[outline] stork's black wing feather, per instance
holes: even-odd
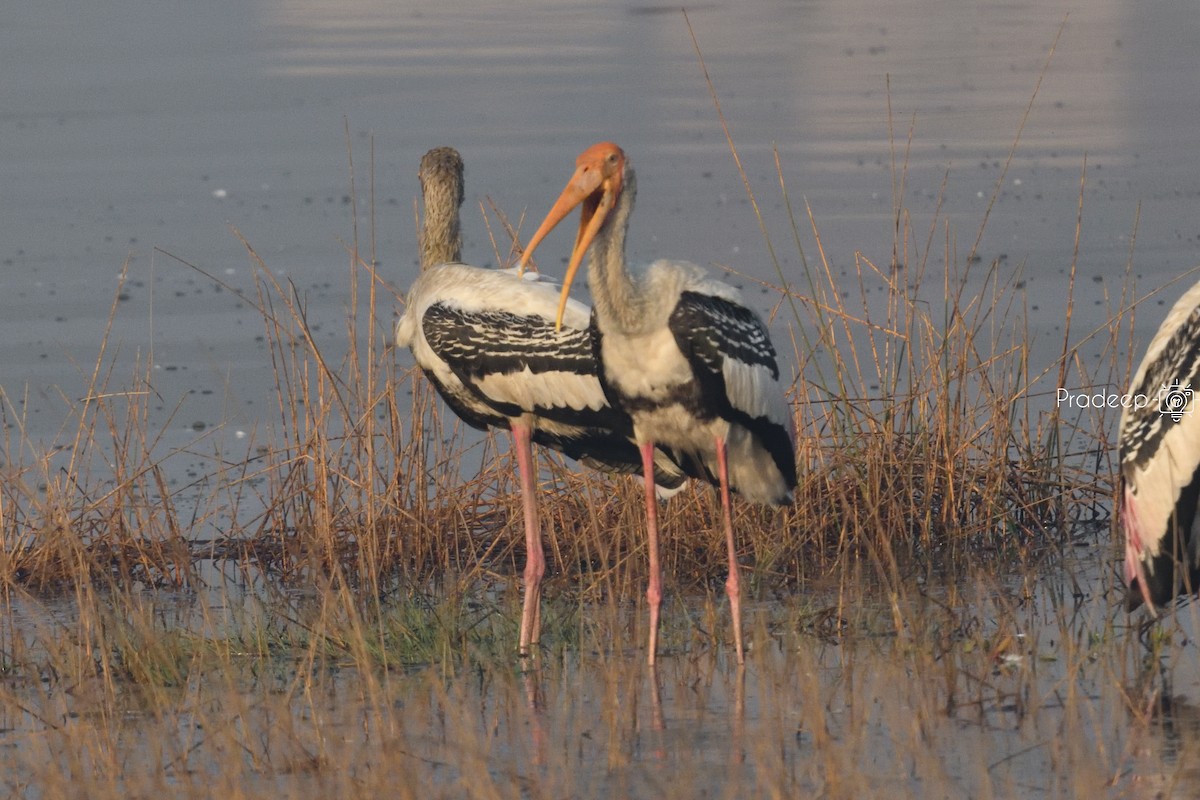
[[[483,402],[505,416],[515,417],[528,412],[565,424],[620,430],[632,430],[628,417],[604,403],[588,331],[568,328],[556,331],[553,322],[540,317],[495,310],[467,311],[442,303],[435,303],[428,308],[422,319],[423,332],[429,345]],[[587,386],[580,391],[596,397],[588,407],[566,405],[560,397],[547,397],[528,409],[508,397],[483,391],[482,380],[491,377],[513,376],[527,371],[532,374],[560,373],[563,380],[587,381]]]
[[[1128,415],[1120,435],[1120,458],[1123,465],[1143,466],[1154,457],[1167,433],[1176,425],[1182,422],[1182,414],[1171,415],[1171,410],[1184,411],[1190,416],[1196,406],[1186,407],[1194,392],[1200,391],[1200,306],[1196,307],[1174,332],[1159,356],[1149,367],[1139,385],[1131,387],[1130,396],[1145,404]]]
[[[527,414],[556,423],[549,426],[533,425],[532,440],[597,469],[616,473],[641,474],[641,457],[633,437],[632,419],[605,400],[589,331],[566,328],[556,331],[554,323],[541,317],[494,310],[468,312],[446,303],[433,303],[422,317],[422,330],[431,349],[448,365],[471,395],[462,399],[438,385],[439,392],[458,415],[474,427],[509,427],[509,420]],[[562,397],[546,397],[527,408],[499,392],[505,380],[489,382],[492,392],[485,390],[484,379],[508,377],[517,382],[523,374],[556,375],[559,380],[572,382],[574,390],[563,395],[590,397],[587,407],[569,405]],[[658,458],[655,479],[661,487],[676,488],[686,479],[666,453]]]
[[[757,410],[761,405],[756,399],[739,395],[739,388],[729,384],[729,375],[736,370],[764,370],[771,381],[778,381],[780,373],[775,349],[765,325],[755,312],[731,300],[698,292],[684,291],[667,322],[678,347],[690,364],[699,389],[693,395],[695,407],[690,410],[700,418],[719,416],[742,425],[754,435],[769,453],[792,488],[796,481],[795,457],[788,420],[774,418]]]
[[[734,359],[748,365],[761,365],[769,370],[773,379],[778,379],[779,373],[775,350],[765,326],[756,313],[738,303],[720,297],[684,290],[667,323],[675,336],[677,343],[696,369],[715,376],[721,376],[726,359]]]

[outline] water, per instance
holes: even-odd
[[[621,3],[478,3],[459,11],[367,1],[333,2],[37,4],[6,10],[0,38],[0,379],[8,426],[47,446],[70,438],[69,409],[84,395],[113,300],[117,308],[110,344],[114,392],[144,363],[152,375],[151,423],[167,448],[190,448],[170,463],[180,481],[211,468],[194,454],[208,447],[247,448],[273,441],[273,385],[260,315],[232,293],[164,253],[192,262],[240,291],[252,290],[252,262],[231,229],[240,231],[274,272],[295,282],[319,343],[334,362],[344,350],[348,263],[356,207],[363,241],[374,232],[381,275],[401,292],[415,276],[416,239],[411,212],[420,153],[437,144],[457,146],[467,163],[466,256],[477,264],[496,262],[477,205],[489,197],[511,216],[540,218],[567,179],[577,152],[600,138],[619,141],[639,169],[639,203],[629,241],[634,260],[667,256],[732,267],[761,279],[778,280],[678,8]],[[1128,263],[1143,293],[1168,283],[1197,263],[1200,126],[1200,22],[1189,2],[996,3],[726,0],[687,11],[786,278],[796,280],[799,264],[776,175],[776,152],[810,260],[818,249],[802,208],[809,204],[833,269],[852,269],[856,252],[883,266],[891,260],[896,195],[900,195],[934,271],[970,252],[990,206],[979,255],[1025,283],[1035,362],[1049,363],[1061,347],[1069,265],[1078,263],[1075,325],[1081,333],[1106,322]],[[1133,350],[1139,354],[1180,285],[1148,301],[1136,318]],[[570,244],[562,231],[540,249],[548,267]],[[1150,736],[1148,748],[1175,759],[1189,748]],[[366,214],[373,140],[375,217]],[[398,303],[385,293],[378,310],[386,324]],[[1083,347],[1084,363],[1098,360],[1102,342]],[[357,206],[351,203],[349,149],[353,149]],[[1184,701],[1197,693],[1194,684],[1175,685]],[[128,279],[117,300],[118,276],[128,262]]]
[[[52,788],[57,775],[76,775],[72,791],[111,797],[164,779],[176,796],[209,796],[214,782],[254,795],[368,797],[382,789],[397,797],[530,796],[839,796],[956,797],[1195,796],[1194,668],[1171,663],[1173,708],[1146,723],[1138,717],[1151,698],[1134,681],[1141,647],[1112,624],[1121,613],[1105,597],[1106,580],[1089,552],[1080,560],[1068,553],[1063,570],[1023,583],[981,574],[956,586],[960,602],[950,604],[940,590],[908,591],[896,602],[908,624],[896,631],[887,599],[854,588],[851,606],[816,588],[787,601],[752,607],[748,616],[753,646],[744,672],[733,667],[729,650],[687,646],[712,624],[703,606],[668,601],[666,641],[657,669],[649,670],[636,644],[644,635],[644,609],[601,604],[580,609],[578,648],[550,648],[535,672],[486,661],[454,674],[440,665],[360,672],[349,653],[317,647],[305,657],[228,653],[218,630],[239,614],[213,597],[143,596],[130,604],[167,631],[185,628],[215,637],[183,658],[185,679],[106,684],[84,669],[83,681],[6,677],[0,760],[13,787]],[[18,604],[5,615],[6,632],[27,648],[53,651],[98,623],[76,624],[65,603]],[[289,624],[320,634],[330,620],[299,601],[288,611]],[[143,641],[144,663],[127,650],[102,662],[121,669],[155,664],[159,653]],[[111,638],[142,629],[122,627],[120,617],[100,616]],[[71,760],[76,751],[97,752],[95,766],[84,770]],[[257,647],[253,636],[232,641],[233,648]],[[826,607],[843,625],[819,623]],[[279,636],[277,623],[262,633],[268,644]],[[1184,663],[1194,646],[1178,647]]]
[[[306,293],[319,342],[336,354],[347,303],[345,242],[352,236],[347,139],[354,149],[364,237],[369,136],[374,137],[377,244],[382,275],[402,291],[414,276],[416,249],[411,210],[418,156],[434,144],[458,146],[468,163],[467,257],[481,264],[495,261],[476,207],[486,195],[512,216],[541,216],[568,176],[576,153],[601,137],[621,142],[639,169],[641,192],[630,244],[633,259],[673,256],[776,278],[718,120],[683,17],[674,7],[546,3],[478,5],[461,13],[382,3],[210,3],[204,10],[104,3],[62,14],[47,6],[10,11],[0,39],[4,201],[0,222],[0,362],[10,403],[30,388],[28,427],[37,434],[56,432],[63,413],[61,398],[82,396],[83,379],[71,362],[90,368],[123,262],[130,259],[130,282],[113,331],[125,362],[139,355],[154,363],[158,416],[183,433],[197,423],[254,425],[268,418],[258,315],[155,248],[191,261],[242,289],[250,288],[250,260],[230,229],[238,228],[266,261]],[[1140,207],[1133,268],[1153,288],[1193,266],[1197,232],[1187,201],[1196,192],[1197,89],[1190,80],[1196,22],[1186,3],[1156,3],[1135,13],[1118,3],[1095,3],[1082,10],[1032,2],[1000,5],[911,2],[882,12],[869,3],[762,3],[701,5],[688,13],[786,274],[797,268],[771,150],[777,147],[793,204],[809,203],[834,267],[850,267],[856,250],[885,266],[892,255],[893,164],[908,164],[904,198],[918,232],[928,231],[943,175],[949,174],[942,206],[960,259],[972,244],[1035,87],[1042,81],[978,250],[1026,279],[1036,333],[1048,342],[1057,340],[1085,159],[1088,173],[1079,256],[1081,325],[1102,318],[1104,291],[1119,281]],[[1139,316],[1139,342],[1157,322],[1156,313]],[[542,253],[566,252],[567,233],[561,233]],[[938,228],[931,251],[939,263],[946,233]],[[811,231],[801,230],[807,254],[816,252]]]

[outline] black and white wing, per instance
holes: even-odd
[[[577,427],[604,427],[632,431],[628,417],[610,408],[601,388],[587,330],[564,328],[556,332],[553,320],[496,310],[467,311],[437,302],[428,308],[421,322],[427,342],[479,399],[506,417],[516,417],[526,413]]]
[[[422,318],[422,328],[427,344],[456,376],[459,384],[470,394],[469,406],[487,408],[492,425],[506,425],[506,420],[528,415],[532,417],[532,440],[601,471],[629,474],[640,472],[641,462],[629,416],[609,405],[601,385],[588,331],[566,327],[557,331],[552,318],[492,309],[466,310],[447,303],[431,303]],[[656,457],[656,483],[665,490],[680,489],[686,477],[670,457],[661,451]]]
[[[668,325],[680,350],[691,365],[701,400],[708,408],[695,411],[702,416],[719,416],[744,429],[757,447],[767,452],[790,492],[796,485],[795,438],[793,418],[787,406],[775,349],[765,326],[756,313],[732,300],[701,292],[683,291],[669,318]]]

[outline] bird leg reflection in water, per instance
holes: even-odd
[[[541,673],[539,669],[524,669],[522,673],[522,679],[525,689],[532,741],[532,763],[539,766],[545,763],[548,740],[543,719],[544,697],[541,681]]]

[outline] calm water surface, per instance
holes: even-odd
[[[310,324],[329,359],[345,351],[348,242],[354,233],[346,126],[353,151],[360,235],[374,231],[381,276],[402,291],[415,276],[414,175],[422,151],[446,143],[460,149],[468,166],[467,257],[478,264],[496,263],[477,207],[489,197],[514,218],[543,215],[583,147],[605,137],[622,143],[639,170],[639,204],[630,238],[632,258],[678,257],[778,280],[726,141],[683,18],[675,7],[624,3],[477,3],[462,12],[386,2],[223,2],[167,6],[151,3],[28,4],[7,10],[0,35],[0,385],[7,418],[35,441],[59,442],[68,408],[83,394],[124,263],[130,266],[111,337],[115,391],[139,364],[150,364],[155,395],[151,425],[165,429],[164,446],[185,446],[202,431],[247,432],[254,441],[270,441],[272,383],[259,314],[161,250],[200,266],[236,288],[252,289],[251,262],[232,229],[242,232],[271,270],[292,280],[307,299]],[[761,0],[690,7],[690,19],[787,279],[798,278],[799,261],[779,188],[775,152],[793,205],[809,204],[834,269],[853,269],[856,251],[882,266],[891,260],[896,200],[901,198],[918,233],[934,227],[929,270],[943,269],[947,242],[957,261],[970,251],[999,184],[978,253],[1025,283],[1036,359],[1048,363],[1059,348],[1082,189],[1076,315],[1081,332],[1105,322],[1128,263],[1144,291],[1161,286],[1196,264],[1200,183],[1200,17],[1189,2],[996,3]],[[1196,746],[1177,737],[1148,744],[1152,758],[1175,764]],[[1163,313],[1151,299],[1134,330],[1138,353]],[[1185,678],[1174,685],[1183,700],[1200,705],[1200,687]],[[373,139],[375,215],[366,215]],[[566,252],[569,234],[562,231],[541,252]],[[800,242],[811,258],[817,244],[805,221]],[[398,303],[385,295],[378,312],[389,323]],[[1103,619],[1108,601],[1099,589],[1088,596]],[[1088,344],[1081,357],[1095,360],[1101,345]],[[1116,702],[1097,713],[1123,714]]]
[[[337,354],[348,297],[345,243],[353,236],[345,123],[355,150],[363,239],[367,235],[368,137],[374,137],[377,255],[383,276],[403,291],[415,271],[415,164],[428,147],[448,143],[462,150],[468,167],[467,256],[478,264],[495,262],[477,206],[486,195],[512,216],[544,214],[583,146],[605,137],[621,142],[639,169],[640,197],[630,243],[633,258],[680,257],[774,279],[764,240],[726,144],[683,18],[676,8],[609,3],[480,4],[460,13],[378,2],[207,3],[204,10],[102,2],[61,14],[46,6],[11,10],[0,34],[0,171],[5,188],[0,216],[0,384],[13,404],[28,391],[29,430],[51,434],[83,382],[72,362],[90,368],[123,262],[130,260],[130,279],[113,334],[124,361],[152,360],[163,418],[182,401],[170,424],[190,434],[192,423],[252,426],[266,418],[260,319],[198,274],[155,252],[158,247],[248,289],[250,261],[230,229],[239,229],[273,269],[305,291],[321,343]],[[1191,202],[1200,186],[1200,84],[1179,77],[1195,74],[1197,19],[1185,2],[1162,2],[1134,10],[1121,3],[1062,4],[757,2],[708,4],[690,10],[690,18],[785,271],[798,266],[771,150],[777,147],[793,204],[809,203],[834,268],[851,268],[856,250],[880,265],[891,259],[894,162],[908,165],[902,196],[918,233],[928,231],[944,175],[948,177],[941,207],[960,260],[970,249],[1035,87],[1041,84],[979,249],[1025,277],[1037,335],[1056,342],[1073,250],[1080,178],[1087,167],[1080,255],[1080,314],[1086,314],[1121,277],[1140,208],[1133,265],[1144,287],[1158,286],[1193,265],[1198,233]],[[939,228],[932,251],[939,266],[946,234]],[[1146,313],[1139,324],[1140,341],[1158,320]],[[567,250],[565,231],[544,252]],[[805,224],[801,242],[810,254],[816,246]]]

